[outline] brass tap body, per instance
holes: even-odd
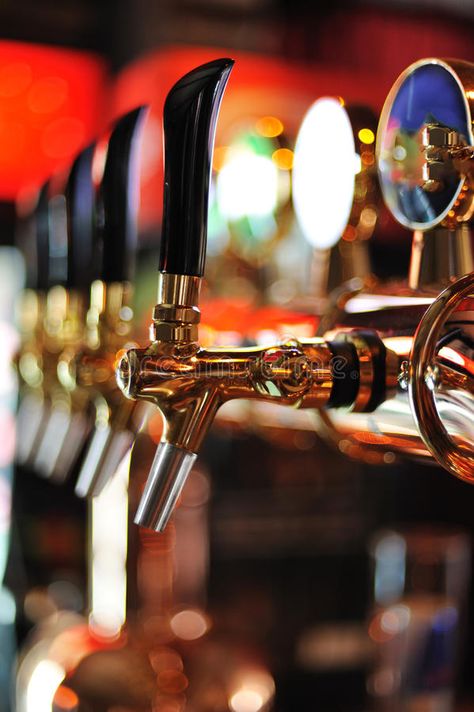
[[[109,461],[109,467],[105,469],[105,459],[110,452],[113,439],[116,434],[124,434],[126,442],[120,449],[121,454],[132,441],[132,434],[127,438],[136,409],[135,404],[123,400],[115,379],[117,356],[130,334],[133,312],[129,305],[131,297],[131,287],[127,282],[107,283],[97,279],[91,286],[90,306],[87,315],[84,343],[79,351],[70,354],[70,358],[64,359],[61,365],[62,380],[74,394],[82,393],[91,408],[94,433],[79,472],[76,488],[76,493],[81,496],[98,495],[116,468]],[[114,463],[119,456],[119,452],[115,451]]]
[[[153,341],[148,348],[127,350],[117,366],[117,380],[122,391],[129,399],[150,401],[160,409],[165,421],[162,444],[159,448],[137,517],[137,522],[158,530],[163,529],[188,472],[218,409],[225,402],[235,399],[259,399],[293,407],[322,408],[327,405],[352,405],[355,410],[369,409],[374,382],[380,378],[370,345],[361,334],[344,334],[343,341],[350,341],[348,348],[354,359],[352,372],[340,371],[353,395],[346,403],[334,401],[334,382],[338,379],[341,363],[333,345],[319,337],[299,341],[291,340],[277,345],[242,348],[202,348],[197,341],[199,277],[161,273],[159,288],[159,303],[155,308],[151,333]],[[351,378],[358,381],[355,391]],[[384,385],[385,389],[385,360],[384,356]]]

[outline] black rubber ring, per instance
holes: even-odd
[[[347,407],[353,404],[358,394],[360,378],[359,363],[356,347],[349,341],[341,341],[328,342],[328,346],[332,354],[331,363],[331,371],[333,383],[330,397],[326,405],[327,408]]]
[[[371,392],[371,396],[365,408],[360,412],[373,412],[386,398],[386,346],[375,330],[357,330],[357,334],[366,342],[370,349],[372,358],[373,374],[373,379]]]

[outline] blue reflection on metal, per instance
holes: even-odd
[[[445,178],[443,188],[435,192],[425,192],[414,177],[422,162],[421,132],[427,124],[442,125],[458,131],[467,143],[469,135],[468,117],[463,93],[454,76],[442,65],[427,63],[413,70],[399,87],[393,102],[382,139],[382,151],[379,165],[383,190],[388,204],[396,216],[404,223],[411,222],[422,224],[433,223],[448,209],[456,197],[461,184],[459,176],[453,173]]]
[[[409,132],[417,132],[422,125],[433,120],[457,130],[466,136],[468,135],[466,110],[462,93],[459,86],[453,76],[445,67],[435,64],[427,64],[419,67],[410,74],[399,89],[390,114],[391,119],[395,119],[402,129]]]

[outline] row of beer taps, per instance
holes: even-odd
[[[473,203],[468,146],[474,142],[468,130],[456,123],[456,133],[432,119],[445,97],[420,91],[417,82],[427,72],[440,72],[459,92],[461,108],[469,119],[472,69],[428,59],[408,69],[392,90],[382,115],[378,141],[378,157],[382,187],[388,205],[401,222],[415,231],[409,283],[376,284],[373,280],[349,280],[330,300],[320,320],[320,335],[244,347],[202,347],[198,342],[199,298],[205,267],[207,216],[213,145],[219,107],[234,62],[224,57],[192,70],[171,87],[164,108],[165,165],[163,224],[161,231],[157,303],[153,311],[149,346],[138,347],[144,336],[136,331],[132,307],[133,264],[137,247],[138,171],[141,131],[148,109],[139,107],[117,120],[107,135],[80,153],[69,170],[55,176],[41,187],[36,205],[21,221],[18,243],[26,258],[27,282],[17,316],[23,342],[17,359],[20,387],[17,434],[17,461],[58,484],[75,475],[77,495],[101,499],[127,456],[144,419],[155,404],[163,416],[163,431],[138,508],[135,522],[152,530],[164,531],[220,405],[239,399],[315,411],[316,427],[348,455],[367,459],[376,453],[384,464],[406,455],[433,459],[464,481],[474,480],[472,448],[473,382],[472,334],[473,254],[468,224]],[[117,634],[123,652],[117,655],[114,683],[104,693],[104,680],[92,665],[76,675],[79,656],[71,654],[71,639],[67,639],[57,683],[66,680],[61,693],[97,700],[95,709],[103,709],[105,697],[143,709],[155,693],[162,665],[173,659],[167,702],[172,710],[182,710],[183,671],[172,650],[155,647],[163,632],[163,612],[155,599],[141,622],[140,643]],[[274,690],[267,677],[252,694],[262,700],[258,709],[268,709]],[[170,527],[162,538],[167,582],[173,565],[168,545],[174,534]],[[149,598],[154,598],[160,584],[155,569],[146,572]],[[407,117],[397,103],[408,83],[412,98]],[[410,113],[414,98],[421,97],[417,125]],[[103,646],[104,661],[118,640],[111,636]],[[153,549],[154,535],[142,533],[144,548]],[[143,453],[132,458],[131,475],[138,460],[143,464]],[[207,700],[195,709],[217,709]],[[366,214],[366,230],[373,224],[373,214]],[[235,712],[247,709],[244,704],[231,703]],[[364,209],[357,205],[355,219],[359,222]],[[36,659],[32,675],[40,674]],[[431,246],[443,246],[439,255]]]
[[[132,326],[131,283],[136,246],[137,174],[138,142],[146,108],[140,107],[118,120],[105,140],[82,150],[69,171],[47,182],[42,188],[34,211],[22,223],[19,240],[31,242],[26,248],[28,281],[19,306],[19,322],[23,343],[17,366],[22,380],[18,415],[17,460],[21,465],[30,465],[42,476],[57,482],[63,482],[78,464],[76,491],[79,495],[98,494],[115,471],[132,443],[138,415],[134,404],[123,399],[115,383],[114,370],[117,351],[130,339]]]
[[[234,62],[221,58],[190,71],[175,84],[167,96],[163,116],[165,160],[164,193],[157,300],[150,330],[151,343],[145,349],[132,345],[131,272],[136,243],[138,136],[147,109],[140,107],[118,120],[106,138],[81,152],[69,172],[44,184],[28,223],[36,238],[36,290],[26,289],[20,311],[22,347],[17,363],[21,379],[17,460],[32,465],[44,476],[61,481],[78,466],[77,495],[98,495],[130,448],[144,412],[137,404],[156,404],[164,419],[163,433],[136,516],[136,523],[161,532],[165,528],[202,443],[221,405],[233,399],[250,399],[318,411],[327,427],[326,411],[334,411],[333,429],[369,433],[370,446],[381,448],[389,462],[397,451],[430,455],[456,475],[468,481],[473,479],[473,460],[464,441],[459,445],[443,427],[433,399],[438,386],[473,394],[471,360],[453,350],[453,341],[443,341],[444,322],[471,292],[471,277],[464,277],[473,246],[467,246],[444,285],[415,285],[428,250],[420,249],[420,230],[447,229],[446,243],[464,244],[471,186],[466,145],[468,139],[423,116],[419,126],[421,138],[414,169],[403,162],[411,148],[401,128],[394,140],[397,124],[390,117],[405,84],[418,78],[430,66],[468,82],[465,68],[430,59],[408,70],[392,91],[382,117],[379,153],[382,187],[389,206],[405,225],[416,228],[410,285],[361,291],[349,288],[339,294],[336,311],[323,315],[321,336],[247,348],[202,348],[198,343],[199,295],[204,272],[211,163],[218,110]],[[413,216],[406,196],[413,184],[419,205],[432,201],[426,221]],[[434,364],[439,342],[451,348]],[[452,198],[448,211],[442,204],[446,190]],[[407,422],[400,428],[397,419],[402,411]]]

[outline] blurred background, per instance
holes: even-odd
[[[61,608],[79,614],[87,605],[86,504],[74,496],[72,482],[58,488],[22,466],[13,475],[14,417],[17,385],[8,365],[17,345],[13,304],[24,280],[24,267],[14,248],[18,216],[24,214],[32,195],[50,174],[68,165],[74,156],[117,117],[143,101],[152,105],[143,131],[135,316],[144,343],[155,297],[162,198],[161,113],[166,92],[184,72],[215,57],[230,56],[237,61],[222,105],[214,156],[203,327],[207,340],[223,344],[275,338],[283,333],[312,334],[310,250],[295,222],[291,198],[291,173],[296,136],[306,111],[319,96],[336,96],[342,105],[365,105],[378,116],[387,93],[400,72],[418,58],[433,56],[473,60],[474,5],[468,0],[402,0],[313,2],[306,0],[52,0],[4,0],[0,5],[0,327],[2,342],[0,396],[0,626],[0,711],[10,712],[9,693],[17,651],[23,648],[34,625]],[[311,710],[445,711],[474,709],[474,627],[470,578],[474,491],[435,466],[399,463],[388,467],[348,459],[317,436],[309,418],[263,409],[250,413],[243,407],[226,410],[210,433],[188,509],[200,515],[175,544],[180,564],[166,562],[146,579],[173,568],[180,602],[207,611],[195,636],[184,626],[183,640],[211,636],[194,673],[203,680],[225,651],[236,670],[243,660],[266,672],[258,684],[229,693],[228,708],[215,701],[192,708],[241,712]],[[382,209],[369,247],[373,272],[384,280],[406,276],[412,238]],[[418,669],[419,689],[411,706],[403,707],[397,697],[393,659],[410,643],[403,639],[404,622],[413,590],[425,591],[424,608],[412,607],[426,647],[407,666]],[[232,163],[229,146],[246,146],[251,155],[267,159],[259,175],[257,163]],[[161,427],[151,417],[147,427],[151,441],[159,439]]]

